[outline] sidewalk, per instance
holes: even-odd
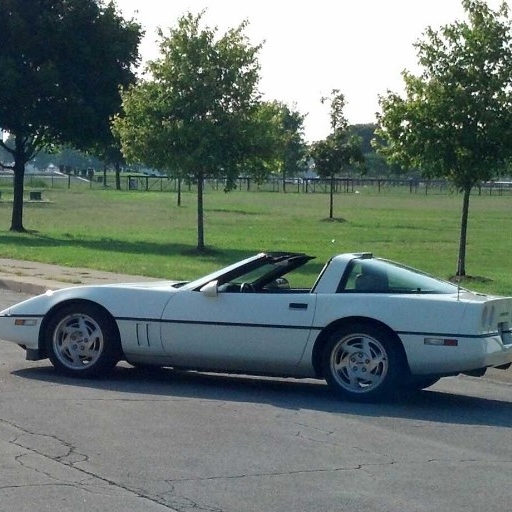
[[[0,287],[14,291],[34,295],[42,293],[49,289],[56,289],[85,284],[101,284],[131,282],[158,281],[148,277],[113,273],[84,268],[74,268],[28,261],[5,259],[0,259]]]

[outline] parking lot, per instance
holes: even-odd
[[[194,510],[232,512],[347,511],[478,511],[483,510],[508,511],[512,500],[511,474],[512,390],[509,370],[485,379],[462,377],[445,379],[427,391],[394,404],[357,404],[337,401],[323,382],[274,379],[181,372],[165,369],[148,373],[121,363],[110,379],[78,380],[58,376],[47,361],[26,362],[21,348],[0,340],[0,512],[25,511],[189,511]],[[0,309],[20,299],[21,295],[1,290]]]

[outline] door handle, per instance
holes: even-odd
[[[305,310],[308,308],[308,304],[306,303],[290,303],[289,306],[290,309],[301,310]]]

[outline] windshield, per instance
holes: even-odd
[[[440,293],[445,294],[457,292],[457,286],[451,283],[440,280],[434,277],[409,267],[385,260],[372,258],[373,259],[355,259],[349,265],[338,290],[340,292],[359,293],[426,294],[435,294]]]
[[[213,281],[218,281],[218,285],[222,291],[230,291],[237,288],[239,289],[241,284],[249,284],[254,291],[263,290],[268,284],[275,285],[277,280],[282,276],[303,265],[313,257],[300,253],[279,253],[262,253],[215,272],[195,281],[190,282],[183,286],[183,289],[187,289],[200,290],[202,286]]]

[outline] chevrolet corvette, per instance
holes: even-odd
[[[121,359],[135,366],[166,367],[199,371],[252,374],[284,377],[325,379],[336,394],[345,399],[360,401],[376,401],[395,396],[400,390],[428,388],[441,378],[462,373],[481,377],[489,367],[505,369],[512,364],[512,298],[489,296],[467,290],[409,267],[364,253],[339,254],[331,258],[324,266],[313,284],[307,287],[295,285],[297,273],[303,276],[312,257],[302,253],[266,252],[248,258],[196,280],[77,286],[47,292],[0,311],[0,338],[17,344],[25,350],[26,359],[34,361],[48,358],[58,371],[77,377],[92,377],[108,374]]]

